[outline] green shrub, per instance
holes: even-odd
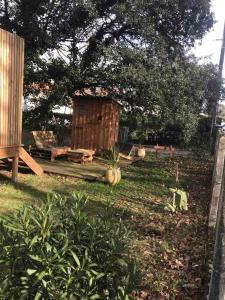
[[[0,295],[1,299],[80,299],[129,299],[128,295],[132,288],[135,270],[134,265],[127,252],[127,242],[128,232],[126,228],[120,221],[113,223],[107,211],[105,215],[94,218],[87,215],[84,210],[87,200],[86,196],[79,194],[75,194],[70,197],[64,197],[57,195],[49,196],[46,202],[39,207],[33,206],[25,207],[13,216],[2,217],[0,224],[1,235],[0,240]]]

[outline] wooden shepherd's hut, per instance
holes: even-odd
[[[22,122],[23,89],[24,56],[24,40],[16,35],[1,29],[0,30],[0,160],[12,159],[13,179],[16,180],[17,176],[19,158],[23,160],[35,173],[40,175],[43,172],[39,165],[35,162],[23,148],[21,144]]]
[[[115,100],[110,97],[107,91],[99,88],[94,90],[88,89],[83,90],[85,91],[78,91],[74,94],[73,103],[73,111],[72,134],[72,149],[82,148],[95,150],[96,152],[100,152],[103,150],[109,150],[113,146],[114,146],[118,139],[119,125],[120,108],[120,104]]]

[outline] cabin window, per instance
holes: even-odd
[[[86,115],[87,111],[86,107],[83,105],[79,105],[77,108],[77,113],[79,116],[83,116]]]

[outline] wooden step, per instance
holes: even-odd
[[[44,174],[42,167],[27,153],[25,149],[21,147],[19,151],[19,157],[35,174],[40,176]]]

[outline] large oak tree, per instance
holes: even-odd
[[[62,105],[68,102],[75,89],[100,86],[108,88],[119,88],[127,92],[121,99],[129,110],[145,111],[150,116],[157,111],[163,123],[169,120],[183,120],[184,128],[188,128],[184,120],[188,118],[192,120],[189,127],[190,132],[196,125],[199,113],[205,107],[209,108],[218,95],[218,80],[215,66],[199,66],[196,60],[187,56],[185,52],[213,26],[213,19],[209,0],[57,0],[0,0],[0,26],[25,38],[26,44],[26,67],[25,80],[27,94],[33,94],[34,109],[32,115],[39,119],[48,117],[46,112],[51,112],[55,104]],[[43,97],[34,97],[35,91],[29,86],[33,82],[49,82],[50,78],[55,81],[50,90],[45,92]]]

